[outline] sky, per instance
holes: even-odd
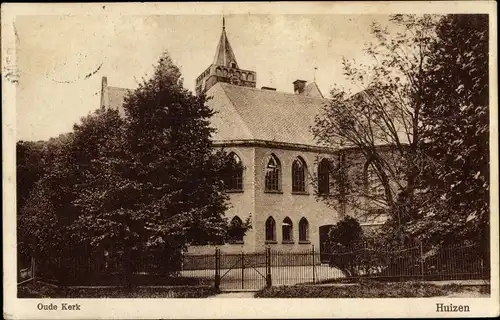
[[[16,62],[19,78],[16,90],[16,126],[17,140],[45,140],[73,130],[72,125],[99,107],[102,76],[107,76],[109,86],[135,89],[141,79],[149,77],[162,52],[167,51],[182,73],[185,87],[194,91],[195,78],[212,63],[222,28],[222,15],[149,15],[137,16],[31,15],[16,17]],[[360,63],[369,60],[364,51],[365,44],[374,40],[370,32],[372,21],[388,25],[388,15],[273,15],[234,14],[225,16],[227,34],[240,68],[257,72],[257,87],[267,86],[274,87],[279,91],[293,92],[292,82],[297,79],[313,81],[314,77],[323,94],[327,97],[332,85],[352,86],[346,82],[342,73],[342,58],[346,57]]]

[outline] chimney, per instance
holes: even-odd
[[[294,88],[294,93],[297,94],[303,94],[304,89],[307,81],[303,80],[296,80],[293,82]]]
[[[276,91],[276,88],[269,87],[265,86],[264,86],[260,88],[262,89],[261,90]]]

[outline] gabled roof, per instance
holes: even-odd
[[[215,65],[230,67],[230,63],[232,62],[235,64],[234,68],[239,68],[237,63],[236,58],[228,39],[226,33],[225,29],[224,20],[223,21],[223,27],[221,35],[216,51],[213,63]]]
[[[207,91],[207,96],[212,98],[207,103],[216,113],[211,119],[211,125],[218,130],[211,138],[216,142],[255,140],[284,143],[298,145],[319,146],[314,140],[311,130],[315,116],[319,114],[328,100],[315,97],[282,92],[240,86],[219,82]],[[128,89],[107,86],[103,86],[101,104],[106,107],[117,109],[123,114],[122,106]]]
[[[217,112],[213,117],[212,123],[219,131],[212,137],[216,141],[245,140],[258,140],[313,146],[317,146],[310,127],[314,125],[315,116],[321,113],[323,106],[328,103],[328,100],[320,98],[282,92],[245,87],[223,83],[218,83],[206,93],[213,98],[206,103]]]

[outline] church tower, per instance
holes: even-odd
[[[225,29],[225,18],[223,17],[222,31],[213,62],[196,80],[196,92],[198,95],[206,91],[218,82],[224,82],[242,86],[252,87],[256,87],[256,72],[247,70],[240,69],[239,67],[234,53],[227,37]]]

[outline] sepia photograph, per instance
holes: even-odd
[[[391,305],[413,304],[414,313],[405,316],[445,316],[498,315],[498,164],[496,8],[491,2],[478,2],[477,12],[444,5],[413,13],[396,8],[382,13],[373,1],[366,13],[353,3],[315,3],[306,10],[306,3],[289,3],[289,12],[279,10],[280,4],[161,4],[2,5],[3,148],[4,204],[4,270],[5,318],[62,318],[227,317],[298,316],[324,315],[306,301],[333,304],[352,299],[351,310],[329,316],[389,316]],[[154,301],[186,303],[162,310]],[[254,312],[260,302],[270,306]],[[213,307],[204,311],[193,305]],[[138,301],[146,301],[131,312]]]

